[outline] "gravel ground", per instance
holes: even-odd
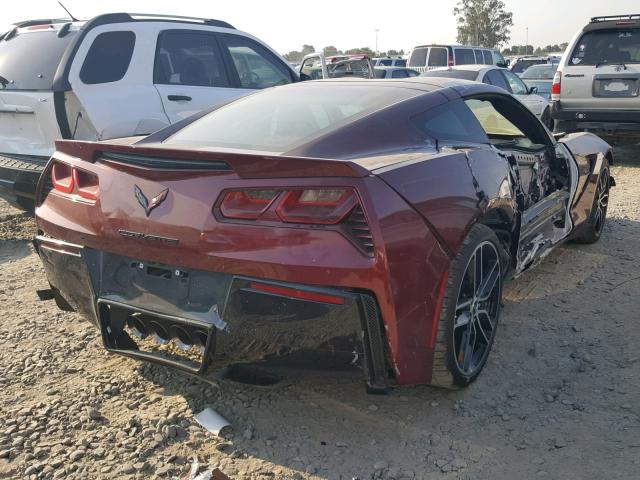
[[[612,193],[608,222],[601,242],[590,246],[567,244],[507,287],[501,324],[490,360],[479,380],[465,391],[451,392],[424,387],[402,388],[384,396],[366,396],[358,371],[281,370],[282,381],[270,386],[253,386],[213,377],[203,380],[105,353],[97,331],[76,314],[60,312],[53,302],[39,302],[34,291],[47,286],[40,264],[27,239],[33,230],[32,222],[0,202],[0,478],[180,478],[195,455],[207,467],[218,467],[232,479],[512,479],[516,478],[585,479],[636,479],[640,468],[640,365],[638,315],[640,304],[640,163],[631,149],[618,153],[619,163],[612,170],[618,184]],[[230,420],[234,428],[219,438],[200,428],[192,416],[209,405]]]

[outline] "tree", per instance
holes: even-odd
[[[368,47],[360,47],[362,48],[357,48],[349,49],[344,51],[345,54],[360,54],[367,55],[371,58],[375,57],[375,53]]]
[[[302,56],[304,56],[308,54],[313,53],[315,52],[315,48],[311,45],[308,45],[306,44],[302,46],[302,51],[301,49]]]
[[[325,56],[334,56],[339,54],[339,53],[338,49],[334,46],[326,46],[325,48],[324,46],[323,52]]]
[[[501,46],[510,39],[510,29],[513,24],[512,13],[505,10],[505,3],[500,0],[460,0],[452,12],[457,18],[457,41],[462,44],[473,45],[493,48]]]

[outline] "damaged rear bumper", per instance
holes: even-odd
[[[85,315],[101,330],[104,345],[107,350],[136,358],[170,366],[197,374],[203,374],[209,367],[218,368],[237,362],[254,362],[299,352],[323,350],[348,354],[357,359],[364,369],[368,387],[373,390],[386,390],[389,385],[387,344],[378,307],[374,296],[367,292],[286,283],[258,278],[189,269],[119,256],[41,236],[34,241],[54,293],[73,309]]]

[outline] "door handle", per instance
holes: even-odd
[[[168,97],[167,97],[169,101],[191,101],[192,99],[192,97],[184,95],[168,95]]]

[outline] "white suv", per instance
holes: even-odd
[[[577,33],[566,49],[555,75],[551,89],[552,109],[556,132],[589,131],[602,135],[614,135],[617,141],[629,140],[633,142],[640,140],[640,14],[615,16],[595,17]]]
[[[41,170],[54,150],[54,142],[57,138],[91,140],[101,140],[148,134],[217,104],[223,103],[254,90],[298,81],[298,75],[279,54],[262,42],[222,21],[182,17],[116,13],[98,16],[87,22],[73,22],[66,20],[22,22],[0,37],[0,196],[25,209],[32,209],[36,182]]]

